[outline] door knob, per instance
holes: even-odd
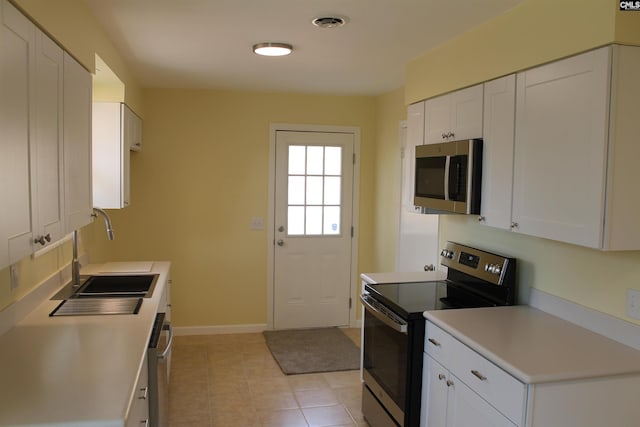
[[[284,241],[281,239],[280,238],[277,242],[278,247],[279,246],[283,246],[284,245]]]
[[[280,226],[278,229],[279,232],[284,232],[285,229],[284,226]]]

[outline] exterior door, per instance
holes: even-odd
[[[348,325],[351,269],[353,172],[354,134],[348,133],[276,131],[275,165],[274,278],[274,329],[284,329]]]

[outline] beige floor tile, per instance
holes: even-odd
[[[228,408],[219,410],[212,411],[211,418],[211,426],[214,427],[260,427],[261,423],[256,412],[251,408],[237,409],[239,408]]]
[[[301,410],[297,409],[288,409],[290,410],[271,411],[259,412],[259,416],[263,427],[309,427]]]
[[[348,412],[342,405],[336,405],[334,406],[330,406],[310,408],[302,408],[302,411],[310,427],[322,427],[344,425],[350,425],[354,426],[355,424]]]
[[[248,383],[253,397],[271,393],[278,392],[290,392],[292,391],[287,378],[283,376],[284,377],[268,378],[249,378]]]
[[[332,389],[329,388],[325,389],[295,391],[294,393],[300,407],[303,408],[323,406],[331,406],[340,404],[336,393]]]
[[[323,375],[326,381],[329,383],[330,387],[335,388],[341,387],[361,385],[360,374],[359,369],[354,371],[348,371],[334,372],[324,373]]]
[[[299,375],[293,375],[287,376],[287,380],[291,387],[291,389],[295,391],[310,390],[329,388],[329,384],[324,378],[323,374],[303,374]]]
[[[270,393],[266,393],[257,395],[252,393],[252,401],[255,408],[260,411],[271,410],[297,409],[299,407],[294,395],[292,392],[274,392]]]

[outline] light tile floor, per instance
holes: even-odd
[[[299,427],[368,426],[361,414],[361,387],[359,371],[351,371],[296,375],[284,375],[271,355],[261,333],[241,334],[185,336],[175,337],[172,358],[172,367],[169,392],[169,419],[171,427]],[[345,333],[359,346],[360,329],[344,329]]]

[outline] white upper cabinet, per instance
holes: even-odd
[[[57,241],[72,229],[90,221],[91,191],[87,184],[90,180],[90,107],[91,79],[90,74],[64,53],[62,49],[50,39],[6,0],[0,0],[0,106],[0,132],[2,139],[0,146],[0,198],[4,206],[0,222],[0,269],[36,251]],[[77,91],[81,86],[82,103],[78,104]]]
[[[517,79],[516,133],[513,198],[513,213],[514,231],[589,247],[615,250],[640,248],[640,223],[636,220],[640,202],[637,191],[637,160],[640,156],[640,144],[636,143],[640,130],[637,101],[640,97],[640,48],[616,46],[602,48],[519,73]]]
[[[101,208],[114,209],[127,207],[130,202],[130,146],[135,145],[136,127],[140,127],[140,119],[124,103],[102,102],[95,102],[93,106],[93,195],[94,205]]]
[[[508,230],[511,226],[511,212],[513,177],[513,171],[515,108],[516,79],[514,74],[484,83],[484,109],[482,195],[480,223]]]
[[[135,151],[142,151],[142,119],[138,116],[125,104],[124,106],[123,115],[124,137],[128,143],[130,150]]]
[[[35,134],[30,138],[31,164],[32,217],[34,234],[34,250],[63,238],[64,233],[64,176],[62,170],[64,166],[63,149],[63,50],[39,30],[36,30],[36,72],[34,105],[35,115]]]
[[[483,115],[483,84],[474,86],[434,98],[425,101],[424,139],[426,144],[469,139],[482,137]]]
[[[30,112],[34,80],[33,64],[35,59],[35,29],[31,22],[6,1],[0,1],[0,17],[2,33],[0,37],[0,110],[0,132],[2,139],[0,146],[0,198],[3,206],[0,224],[0,269],[15,262],[32,252],[33,232],[31,218],[31,185],[29,167],[29,138],[33,124]]]
[[[69,55],[65,53],[64,60],[64,110],[63,114],[64,126],[64,167],[65,189],[65,232],[69,233],[91,222],[92,206],[91,157],[91,129],[92,79],[90,73]]]

